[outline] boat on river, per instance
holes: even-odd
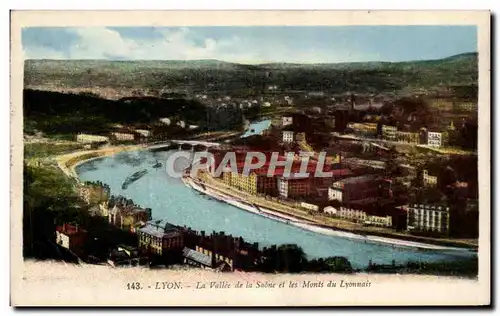
[[[145,175],[148,171],[147,169],[144,169],[134,173],[128,177],[126,179],[122,185],[122,189],[124,190],[132,183],[136,181]]]
[[[151,167],[155,168],[159,168],[162,167],[162,163],[157,160],[156,159],[156,163]]]

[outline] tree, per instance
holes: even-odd
[[[307,263],[307,258],[306,260],[305,254],[302,248],[297,245],[293,244],[285,244],[278,246],[272,246],[268,248],[263,251],[264,260],[260,267],[260,270],[266,272],[280,272],[297,273],[303,271]]]

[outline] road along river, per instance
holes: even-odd
[[[475,253],[464,249],[446,248],[436,249],[431,248],[425,249],[403,241],[392,243],[388,240],[363,238],[363,236],[332,231],[328,233],[321,230],[311,231],[312,227],[293,225],[244,210],[199,193],[185,185],[179,178],[170,178],[164,168],[152,169],[156,161],[165,162],[174,151],[152,152],[145,150],[137,150],[118,153],[112,156],[95,159],[77,166],[75,170],[82,181],[101,181],[107,183],[114,195],[123,195],[134,200],[139,205],[152,208],[154,219],[165,219],[174,224],[188,226],[196,230],[203,230],[209,233],[214,230],[241,237],[250,242],[258,242],[260,246],[291,243],[301,246],[309,258],[336,256],[346,256],[355,268],[365,268],[370,260],[380,264],[390,264],[393,260],[397,263],[412,261],[434,262],[439,261],[451,261],[476,255]],[[123,191],[122,182],[131,174],[141,169],[149,169],[148,173]],[[187,166],[188,160],[177,159],[175,168],[181,170]]]

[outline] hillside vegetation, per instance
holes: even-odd
[[[398,91],[407,88],[425,88],[443,85],[476,85],[478,76],[477,53],[467,53],[438,60],[399,62],[369,62],[326,64],[285,64],[279,63],[255,65],[246,65],[213,60],[175,61],[115,61],[93,60],[26,60],[25,65],[25,86],[66,87],[106,87],[144,89],[182,88],[194,91],[235,91],[252,93],[266,85],[276,84],[283,90],[318,90],[334,93],[342,93],[346,90],[360,92],[378,92]]]

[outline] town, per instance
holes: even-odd
[[[87,210],[83,220],[58,215],[54,229],[56,247],[62,251],[61,257],[84,262],[116,266],[146,266],[156,267],[176,265],[207,268],[216,271],[333,271],[352,272],[353,268],[346,258],[333,255],[326,258],[308,260],[296,257],[296,245],[263,246],[220,231],[196,231],[172,219],[158,217],[148,205],[139,205],[124,196],[114,196],[106,183],[82,182],[74,173],[75,165],[123,150],[183,150],[209,153],[214,159],[193,174],[194,164],[185,169],[182,181],[199,193],[250,211],[286,223],[415,242],[464,248],[477,249],[478,227],[478,182],[477,163],[477,87],[455,85],[380,93],[322,90],[293,90],[266,79],[257,90],[247,95],[240,90],[224,94],[215,89],[185,91],[169,90],[136,92],[112,98],[98,90],[48,92],[34,84],[25,89],[25,177],[31,177],[42,167],[62,171],[76,189],[79,208]],[[104,118],[56,124],[46,113],[65,111],[66,101],[85,111],[102,111]],[[243,171],[248,152],[259,152],[269,160],[274,156],[278,166],[266,162],[251,170]],[[380,269],[408,269],[412,265],[399,266],[394,263],[388,267],[370,263],[369,271]],[[237,168],[228,168],[227,153],[234,153]],[[292,157],[291,174],[280,163]],[[259,132],[250,127],[256,122],[263,122],[264,126]],[[329,177],[315,177],[318,167]],[[25,229],[35,220],[25,215]],[[140,185],[142,172],[131,178]],[[33,236],[28,236],[26,244],[33,248]],[[164,167],[165,161],[156,161],[156,168]],[[84,110],[89,103],[100,108]],[[40,99],[51,100],[34,107]],[[104,122],[112,116],[116,123]],[[173,105],[167,111],[163,104]],[[305,163],[303,152],[309,153]]]

